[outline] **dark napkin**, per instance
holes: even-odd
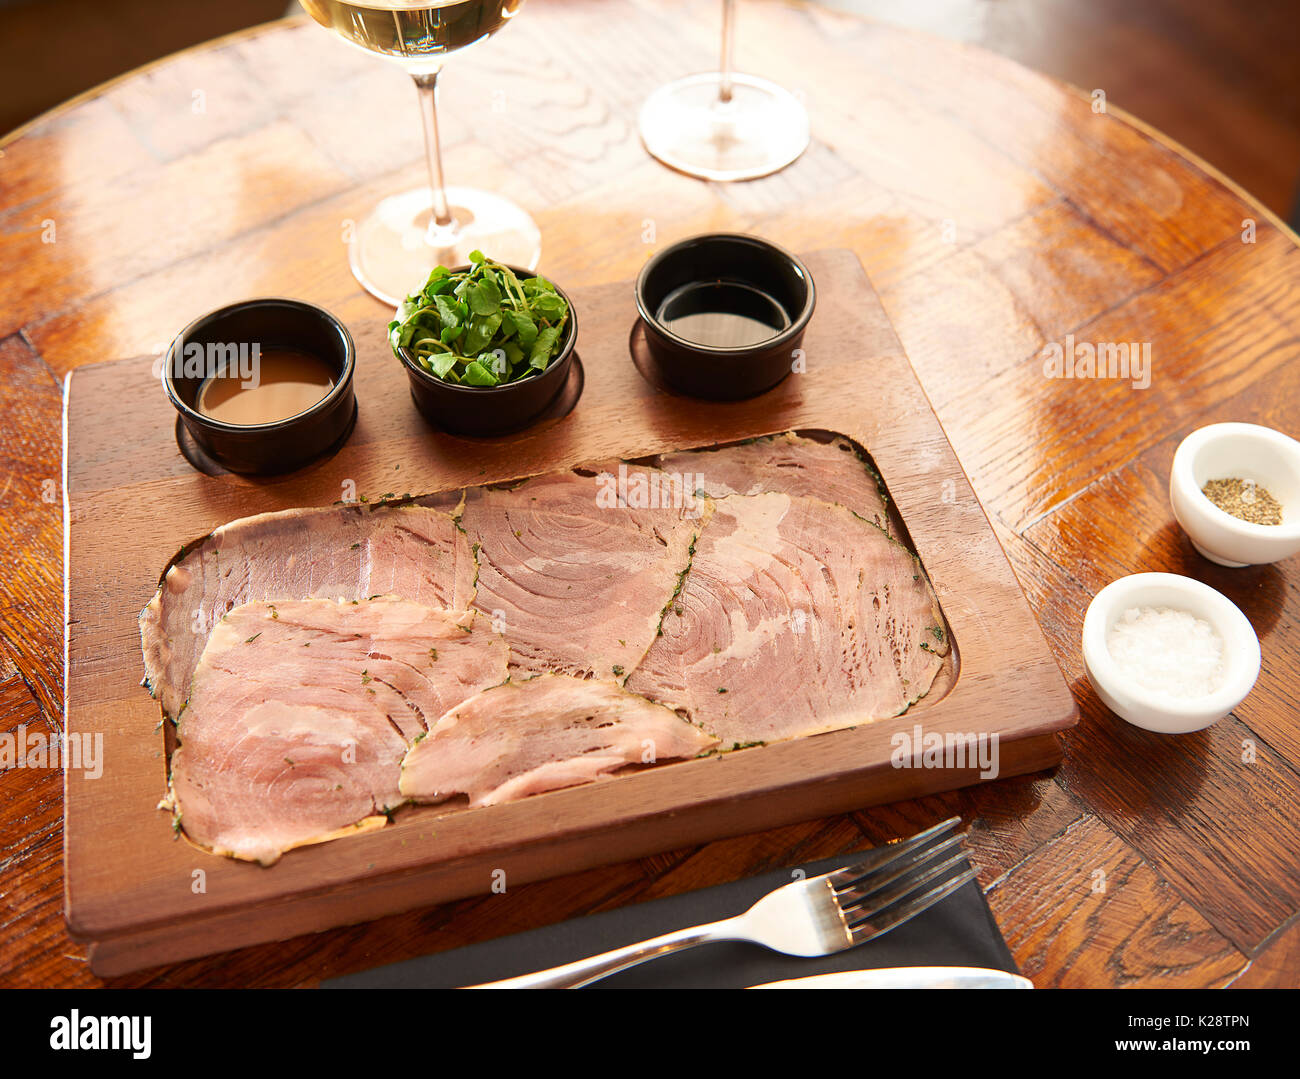
[[[828,957],[806,958],[782,956],[755,944],[736,942],[706,944],[638,965],[596,982],[590,988],[737,988],[826,973],[904,966],[972,966],[1019,972],[977,882],[971,881],[940,903],[871,942]],[[682,928],[735,916],[767,893],[795,878],[792,869],[780,869],[763,875],[604,912],[323,982],[321,988],[451,988],[515,976],[552,967]],[[802,865],[809,878],[854,862],[853,853]]]

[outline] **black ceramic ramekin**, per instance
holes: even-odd
[[[423,416],[435,426],[453,434],[486,437],[508,434],[527,428],[545,412],[564,388],[573,358],[577,335],[577,311],[569,295],[552,281],[556,291],[568,304],[569,316],[560,350],[540,374],[499,386],[470,386],[446,381],[427,371],[403,347],[396,352],[406,370],[414,403]],[[520,279],[536,276],[535,271],[508,266]],[[471,268],[467,265],[453,268],[454,273]]]
[[[299,468],[331,449],[349,433],[357,411],[353,387],[356,348],[345,326],[321,307],[293,299],[267,298],[242,301],[214,311],[192,322],[169,347],[163,369],[164,388],[197,446],[210,458],[232,472],[277,474]],[[335,385],[317,404],[294,416],[268,424],[238,425],[216,420],[197,411],[197,398],[204,380],[214,373],[211,360],[187,360],[186,346],[197,345],[208,358],[221,356],[223,346],[253,346],[293,348],[313,355],[330,366]]]
[[[815,305],[815,287],[810,273],[798,258],[766,240],[743,234],[716,233],[692,237],[672,245],[649,260],[638,275],[635,288],[636,301],[651,358],[669,385],[688,395],[715,400],[736,400],[755,396],[776,386],[790,371]],[[790,323],[773,337],[749,346],[708,346],[679,336],[661,323],[656,316],[667,297],[682,286],[704,282],[732,282],[758,289],[782,307]]]

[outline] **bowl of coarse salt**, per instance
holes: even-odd
[[[1267,426],[1227,421],[1204,426],[1187,435],[1176,450],[1170,474],[1169,494],[1174,515],[1200,554],[1218,564],[1231,567],[1270,563],[1300,553],[1300,442]]]
[[[1252,689],[1259,674],[1261,657],[1258,639],[1248,619],[1235,604],[1211,587],[1190,578],[1168,573],[1143,573],[1120,578],[1100,590],[1086,612],[1082,636],[1082,651],[1088,678],[1103,702],[1123,719],[1139,727],[1162,733],[1185,733],[1206,728],[1234,710]]]

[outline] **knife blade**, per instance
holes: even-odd
[[[911,988],[952,989],[1034,989],[1032,982],[1024,977],[993,969],[962,967],[923,967],[919,966],[862,970],[827,974],[779,981],[748,987],[754,989],[907,989]]]

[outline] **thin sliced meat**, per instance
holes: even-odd
[[[693,476],[695,488],[712,497],[723,497],[733,494],[783,493],[793,496],[808,496],[843,505],[887,531],[891,530],[881,478],[848,439],[838,435],[826,443],[789,432],[719,448],[677,452],[661,456],[656,463],[669,473]]]
[[[662,634],[626,684],[628,689],[682,710],[723,742],[723,748],[788,739],[899,714],[929,690],[950,647],[937,601],[916,557],[878,528],[844,507],[810,498],[762,494],[722,498],[699,540],[681,593],[664,619]]]
[[[255,602],[233,608],[213,629],[194,676],[193,693],[178,722],[179,745],[171,760],[171,792],[167,803],[191,840],[218,853],[269,864],[290,848],[324,840],[357,827],[405,801],[399,790],[400,764],[411,743],[449,709],[506,678],[508,647],[471,612],[434,609],[389,596],[357,602],[315,599],[275,603]]]
[[[663,608],[674,593],[689,562],[691,545],[712,505],[692,497],[681,505],[645,506],[638,486],[620,501],[617,476],[567,472],[538,477],[511,489],[480,488],[468,492],[460,522],[475,546],[479,572],[475,604],[506,637],[512,651],[511,668],[530,673],[556,672],[619,679],[636,666],[655,638]]]
[[[401,793],[420,801],[439,801],[465,793],[473,806],[491,805],[595,780],[627,765],[698,756],[717,741],[664,707],[627,692],[611,681],[550,674],[488,689],[446,713],[408,753],[401,772]]]
[[[178,716],[188,695],[194,670],[214,622],[233,607],[254,600],[288,601],[309,598],[364,599],[372,595],[393,594],[427,606],[466,610],[473,600],[475,565],[471,548],[450,514],[417,506],[368,507],[364,505],[293,510],[259,515],[227,523],[178,557],[139,619],[148,688],[172,718]]]

